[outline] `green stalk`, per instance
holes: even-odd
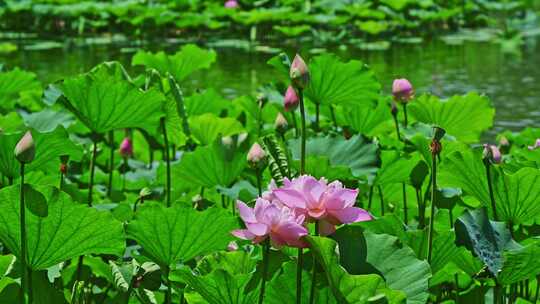
[[[408,225],[408,217],[407,202],[406,185],[405,183],[402,183],[403,202],[404,214],[404,221],[405,225]]]
[[[28,295],[29,299],[31,298],[31,288],[27,276],[28,276],[27,257],[27,245],[26,222],[25,210],[24,191],[24,172],[25,164],[21,162],[20,167],[21,184],[20,185],[20,224],[21,246],[20,264],[22,293],[21,299],[21,303],[24,304],[26,295]]]
[[[496,205],[492,183],[491,175],[490,170],[491,164],[490,166],[489,160],[485,159],[484,164],[486,169],[486,173],[490,198],[491,206],[493,213],[493,217],[495,221],[498,221],[498,218],[496,210]]]
[[[407,107],[407,103],[405,103],[403,104],[404,118],[404,127],[406,128],[408,126],[408,122]]]
[[[319,130],[320,114],[320,104],[316,103],[315,105],[316,109],[315,126],[315,130],[317,131]]]
[[[416,197],[419,208],[419,222],[418,227],[419,229],[423,229],[425,226],[425,204],[422,200],[420,191],[422,191],[418,188],[415,189],[416,195]]]
[[[316,277],[317,263],[314,253],[313,255],[312,275],[312,280],[311,284],[310,293],[309,303],[311,304],[315,303],[315,297]],[[319,222],[315,220],[315,236],[319,236]]]
[[[109,175],[107,192],[107,196],[110,197],[112,192],[113,177],[114,169],[114,154],[115,150],[114,143],[114,131],[110,130],[112,131],[109,131],[109,143],[110,147],[109,166]]]
[[[393,118],[395,126],[397,137],[400,142],[401,140],[399,124],[398,120],[397,115],[393,115]]]
[[[368,203],[368,209],[370,212],[372,205],[372,201],[374,189],[374,187],[375,186],[371,185],[369,190]]]
[[[90,165],[90,175],[88,193],[88,206],[92,208],[93,196],[93,188],[95,171],[95,167],[97,155],[97,143],[93,142],[93,147]]]
[[[255,170],[256,172],[256,176],[257,182],[258,194],[260,198],[262,195],[262,177],[261,170],[258,168],[256,168]]]
[[[535,298],[533,303],[538,303],[539,296],[540,290],[540,275],[538,276],[536,276],[536,286],[537,284],[536,288],[535,293]]]
[[[298,262],[297,260],[298,266],[297,265],[296,284],[296,302],[297,304],[301,304],[302,290],[302,278],[303,258],[303,250],[302,248],[298,248],[298,252],[297,256]]]
[[[337,130],[338,128],[337,120],[335,115],[335,111],[333,105],[330,105],[329,108],[330,108],[330,112],[333,123],[334,128]]]
[[[295,130],[295,137],[298,138],[300,133],[299,130],[297,121],[296,116],[294,111],[291,112],[291,113],[293,124],[293,126]]]
[[[432,171],[431,178],[432,176],[431,185],[432,183],[431,190],[431,211],[429,227],[428,242],[428,263],[431,263],[432,253],[433,235],[434,227],[435,207],[436,209],[435,195],[437,187],[437,182],[436,178],[437,172],[437,162],[436,153],[432,153]]]
[[[165,118],[162,118],[160,122],[161,122],[161,126],[163,135],[164,143],[164,149],[163,151],[166,163],[166,206],[170,208],[171,202],[171,169],[170,165],[169,144],[167,134],[166,126],[165,122]]]
[[[380,200],[381,208],[381,215],[384,216],[385,212],[385,208],[383,194],[382,188],[379,184],[378,189],[378,191]]]
[[[122,191],[125,191],[126,183],[126,174],[128,166],[128,161],[127,157],[125,157],[123,158],[124,170],[122,174]]]
[[[59,189],[62,190],[64,183],[64,174],[61,170],[60,175]]]
[[[166,275],[167,289],[165,299],[166,304],[171,304],[172,302],[172,285],[170,279],[169,280],[170,268],[168,267],[166,267],[165,274]]]
[[[263,253],[262,278],[258,304],[262,304],[263,302],[265,293],[266,279],[268,270],[269,258],[270,245],[268,239],[267,239],[263,246],[264,253],[263,251]]]
[[[304,102],[303,93],[302,89],[298,89],[299,100],[300,104],[301,124],[301,160],[300,173],[302,176],[305,172],[305,168],[306,148],[306,126],[305,109]]]

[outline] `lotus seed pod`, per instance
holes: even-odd
[[[32,136],[30,131],[27,131],[17,144],[14,151],[15,156],[18,161],[22,163],[30,163],[34,160],[35,156],[35,144]]]

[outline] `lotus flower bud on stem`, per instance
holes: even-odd
[[[119,151],[120,155],[124,158],[127,158],[132,157],[133,153],[133,146],[130,138],[126,137],[127,138],[124,138],[120,145]]]
[[[238,2],[235,0],[228,0],[224,3],[224,7],[227,8],[231,9],[236,8],[239,6]]]
[[[392,93],[395,100],[401,103],[407,103],[414,98],[414,90],[412,85],[407,79],[403,78],[401,79],[395,79],[392,86]]]
[[[540,148],[540,138],[539,138],[535,141],[534,145],[530,146],[528,146],[528,150],[532,151],[537,149]]]
[[[230,251],[237,251],[239,249],[238,245],[235,241],[231,241],[227,246],[227,250]]]
[[[300,55],[296,54],[290,67],[290,76],[291,80],[295,87],[300,89],[304,89],[308,84],[310,80],[310,76],[309,72],[308,67]]]
[[[35,156],[35,144],[32,136],[30,131],[27,131],[17,144],[14,150],[15,158],[21,163],[25,164],[30,163],[34,160]]]
[[[274,124],[275,129],[280,133],[285,133],[288,127],[288,123],[286,119],[282,113],[280,112],[278,112]]]
[[[254,143],[250,149],[247,156],[247,161],[252,165],[258,165],[265,160],[266,156],[266,152],[264,150],[258,143]]]
[[[289,86],[285,94],[284,99],[284,105],[285,111],[293,111],[298,107],[299,103],[299,98],[296,91],[293,86]]]
[[[445,130],[441,128],[436,126],[435,128],[434,126],[434,132],[433,136],[432,141],[430,144],[430,148],[432,155],[437,156],[441,153],[442,149],[442,145],[440,141],[441,141],[444,136],[446,132]]]
[[[488,161],[493,164],[500,164],[502,160],[502,155],[500,151],[495,145],[485,144],[484,143],[483,155],[484,161]]]

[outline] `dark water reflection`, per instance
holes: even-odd
[[[363,51],[353,48],[332,50],[344,58],[361,59],[374,69],[383,86],[385,91],[389,91],[393,77],[405,77],[411,80],[418,93],[429,92],[445,97],[475,91],[488,95],[496,108],[495,128],[489,132],[491,136],[504,129],[519,130],[528,126],[540,127],[540,47],[537,40],[530,39],[516,53],[510,54],[502,52],[499,45],[491,43],[467,42],[461,45],[448,45],[438,41],[415,45],[399,44],[385,51]],[[44,50],[21,51],[0,57],[0,62],[6,63],[8,67],[18,66],[36,72],[41,80],[46,83],[71,75],[86,71],[98,63],[107,60],[117,60],[128,66],[135,49],[110,44],[108,45],[60,48]],[[272,80],[276,73],[265,63],[271,54],[228,48],[218,49],[218,61],[211,70],[197,73],[185,86],[190,90],[211,86],[219,90],[227,97],[253,93],[259,85]],[[158,46],[147,44],[146,49],[163,49],[173,52],[179,46],[175,45]]]

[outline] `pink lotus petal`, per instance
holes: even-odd
[[[372,220],[372,216],[366,211],[360,208],[354,207],[350,207],[342,209],[329,211],[330,214],[342,223],[351,223],[363,221],[367,221]]]
[[[255,237],[256,236],[247,230],[243,229],[232,230],[231,234],[241,239],[248,240],[253,240]]]
[[[253,223],[257,221],[254,213],[253,210],[244,203],[242,201],[238,200],[236,204],[239,211],[239,214],[243,221]]]
[[[299,192],[295,190],[279,188],[274,191],[274,193],[278,200],[280,200],[282,203],[291,208],[305,208],[305,199],[303,195]]]
[[[269,229],[267,225],[259,223],[246,223],[246,226],[249,232],[250,232],[256,236],[263,236],[267,234]]]

